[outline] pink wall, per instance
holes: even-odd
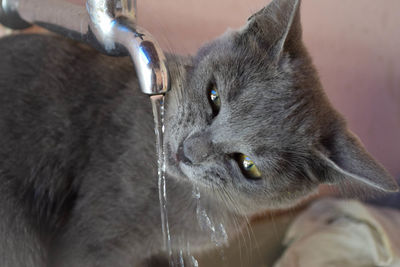
[[[389,169],[393,175],[400,176],[400,26],[400,0],[303,0],[302,17],[305,41],[310,50],[320,74],[324,87],[333,103],[348,119],[350,127],[362,140],[370,152]],[[151,0],[138,0],[138,9],[139,23],[155,35],[165,50],[186,54],[195,52],[202,43],[215,37],[224,32],[228,27],[235,28],[240,27],[251,14],[271,1],[265,0]]]

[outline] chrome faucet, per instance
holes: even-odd
[[[0,23],[7,27],[14,29],[22,29],[34,24],[76,40],[85,42],[106,54],[113,56],[130,56],[134,64],[142,92],[151,95],[165,94],[169,89],[169,77],[164,54],[151,34],[136,24],[136,0],[11,0],[0,0]]]

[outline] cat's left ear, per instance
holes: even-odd
[[[323,149],[315,151],[316,157],[313,161],[311,168],[315,176],[320,178],[331,184],[341,184],[347,181],[353,183],[366,185],[379,191],[388,192],[395,192],[399,190],[398,185],[389,173],[385,170],[383,166],[376,162],[363,146],[357,137],[347,129],[337,129],[328,137],[322,142]]]
[[[269,5],[253,15],[249,18],[248,23],[243,30],[243,37],[246,39],[253,38],[264,47],[271,58],[278,60],[284,52],[295,54],[303,49],[302,40],[302,30],[300,18],[300,0],[273,0]]]

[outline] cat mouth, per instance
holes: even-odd
[[[175,158],[178,165],[179,165],[180,162],[182,162],[187,165],[192,165],[192,161],[185,155],[183,147],[183,142],[180,144],[175,155]]]

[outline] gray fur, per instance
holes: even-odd
[[[162,242],[158,197],[153,122],[150,103],[139,91],[132,64],[126,59],[106,57],[82,45],[52,36],[25,35],[5,37],[0,42],[0,266],[10,267],[29,266],[137,266],[148,257],[161,252]],[[246,223],[246,216],[260,211],[291,206],[314,191],[321,183],[338,184],[351,183],[371,186],[380,191],[392,191],[398,188],[388,173],[372,159],[347,129],[342,118],[331,106],[322,90],[317,74],[301,41],[299,0],[276,0],[250,18],[247,25],[239,31],[231,31],[206,45],[193,57],[184,58],[172,55],[167,57],[172,79],[172,90],[167,96],[166,122],[167,182],[169,217],[175,250],[181,248],[180,240],[189,241],[193,250],[200,250],[212,245],[208,236],[203,233],[196,217],[196,203],[192,195],[193,184],[199,186],[203,203],[210,217],[226,226],[229,236]],[[248,180],[243,176],[231,154],[240,152],[251,156],[264,175],[260,181]],[[217,116],[213,116],[206,91],[211,81],[215,81],[221,94],[222,106]],[[175,158],[181,145],[194,164],[188,164]]]
[[[175,176],[185,176],[194,182],[213,188],[223,187],[236,201],[230,205],[232,209],[253,213],[262,209],[272,209],[290,206],[315,190],[320,183],[336,184],[346,181],[353,183],[364,183],[385,191],[394,191],[398,187],[388,173],[368,155],[352,134],[347,130],[343,119],[332,107],[322,90],[318,77],[310,58],[301,41],[301,31],[299,9],[299,1],[273,1],[270,5],[251,17],[247,25],[239,31],[230,32],[202,48],[192,62],[193,68],[189,70],[188,79],[181,89],[172,91],[168,98],[176,97],[180,103],[179,108],[170,112],[167,135],[169,154],[174,156],[180,144],[189,145],[191,153],[198,153],[209,157],[190,155],[196,159],[202,158],[201,162],[191,165],[170,160],[170,171],[176,170]],[[264,175],[262,182],[245,179],[232,156],[235,153],[242,153],[250,156]],[[215,80],[221,96],[222,106],[218,115],[214,118],[207,97],[207,84]]]

